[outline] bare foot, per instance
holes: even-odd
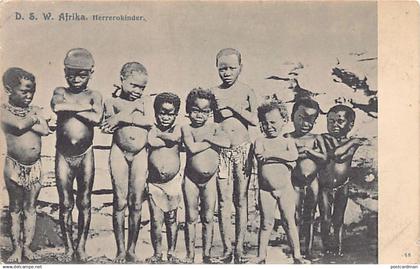
[[[247,262],[249,263],[252,264],[265,264],[266,262],[266,261],[265,257],[256,257],[251,259]]]
[[[22,259],[22,249],[20,248],[16,248],[15,250],[8,259],[7,262],[8,263],[21,263]]]
[[[295,264],[311,264],[311,262],[310,261],[305,259],[302,257],[295,257],[294,259],[293,257],[294,263]]]
[[[69,263],[73,261],[74,257],[74,252],[72,251],[66,250],[63,256],[59,258],[59,261],[62,263]]]
[[[34,252],[28,247],[30,246],[24,246],[23,251],[23,257],[24,257],[29,260],[33,260],[40,259],[40,256]]]
[[[158,255],[154,254],[156,255],[154,255],[146,259],[145,262],[151,264],[158,264],[163,263],[162,254]]]
[[[126,261],[129,262],[136,262],[138,260],[136,255],[135,253],[131,251],[127,251],[126,256]]]
[[[83,250],[77,250],[75,254],[76,254],[77,260],[82,263],[83,263],[87,262],[88,258],[88,257],[85,251]]]
[[[126,252],[120,252],[122,253],[117,253],[117,255],[115,259],[112,261],[115,263],[121,264],[126,262]]]

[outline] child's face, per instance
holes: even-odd
[[[71,88],[77,90],[83,90],[86,88],[89,81],[93,72],[92,70],[86,70],[78,69],[66,68],[65,71],[65,75],[67,82],[70,87]]]
[[[177,114],[174,105],[170,103],[163,103],[156,115],[156,119],[158,126],[160,126],[164,128],[170,128],[173,124],[175,121]]]
[[[148,79],[147,75],[144,74],[140,72],[134,72],[129,75],[129,76],[125,78],[121,78],[122,84],[122,91],[127,95],[129,100],[132,101],[137,99],[141,97],[145,88],[147,84]]]
[[[347,116],[345,111],[339,111],[337,112],[332,112],[328,113],[327,118],[327,129],[329,133],[335,137],[341,137],[346,136],[348,132],[352,129],[353,125],[353,123],[348,120],[346,116]]]
[[[274,138],[280,135],[282,129],[286,122],[286,121],[281,115],[279,109],[275,109],[270,111],[265,114],[264,119],[261,123],[261,128],[262,126],[263,131],[268,138]]]
[[[212,112],[210,106],[210,101],[206,99],[198,98],[194,101],[193,107],[192,105],[189,115],[189,117],[191,121],[194,126],[200,126],[204,125],[208,118],[211,112]]]
[[[233,85],[236,81],[241,71],[242,66],[241,65],[237,56],[237,55],[232,54],[234,55],[224,55],[219,58],[217,66],[220,78],[225,85],[229,86]]]
[[[30,80],[28,80],[23,78],[20,80],[20,84],[13,88],[9,91],[9,103],[10,103],[15,106],[22,107],[28,107],[32,100],[35,92],[35,83]]]
[[[298,108],[295,112],[293,116],[293,121],[294,127],[296,132],[302,135],[304,135],[308,133],[312,130],[318,115],[318,114],[317,110],[313,108],[309,108],[301,105]]]

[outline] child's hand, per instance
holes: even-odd
[[[352,143],[354,143],[356,145],[360,146],[365,145],[368,140],[367,138],[357,137],[353,137],[352,139],[351,137]]]
[[[220,110],[224,109],[228,107],[228,103],[226,99],[216,98],[217,109],[218,108]]]
[[[109,132],[113,132],[118,126],[120,122],[119,116],[118,115],[120,114],[116,114],[104,120],[102,124],[101,123],[101,128],[103,132],[107,133]]]

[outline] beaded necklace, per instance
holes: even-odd
[[[20,117],[26,117],[28,113],[32,110],[32,106],[26,107],[17,107],[7,103],[8,104],[2,104],[2,107],[14,115]]]

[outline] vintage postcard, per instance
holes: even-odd
[[[368,1],[183,1],[153,2],[133,1],[2,1],[0,5],[0,70],[2,76],[0,162],[3,178],[0,182],[0,257],[3,264],[103,264],[415,264],[420,262],[419,111],[419,6],[416,2]]]

